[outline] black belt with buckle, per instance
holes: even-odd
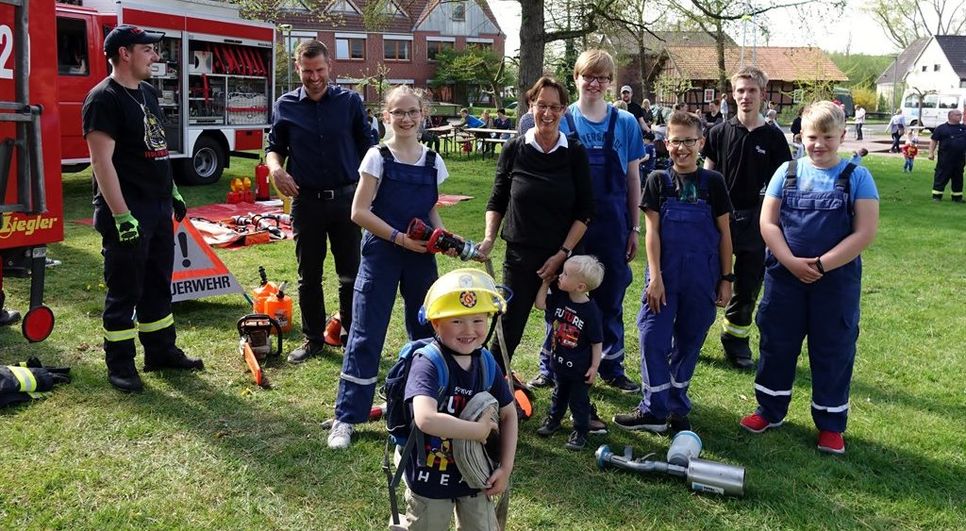
[[[320,190],[308,189],[303,187],[299,189],[298,197],[303,197],[312,198],[320,200],[332,200],[338,197],[354,194],[357,184],[354,182],[331,189]]]

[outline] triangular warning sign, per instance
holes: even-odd
[[[212,250],[187,217],[181,222],[174,221],[174,260],[171,286],[172,302],[197,299],[209,296],[233,293],[245,293],[244,289]]]

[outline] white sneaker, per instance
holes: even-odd
[[[335,420],[329,433],[327,442],[330,449],[343,449],[348,448],[351,442],[351,436],[354,430],[354,426],[353,424]]]

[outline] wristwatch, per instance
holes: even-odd
[[[721,276],[719,281],[725,281],[733,283],[736,281],[736,276],[734,273],[730,273]]]
[[[561,246],[558,250],[564,252],[567,258],[571,257],[572,253],[572,250],[564,246]]]
[[[638,225],[631,228],[632,233],[633,232],[635,232],[639,234],[641,232],[641,228],[640,225]]]

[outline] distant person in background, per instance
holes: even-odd
[[[644,133],[643,137],[644,141],[644,154],[641,159],[641,166],[640,177],[642,188],[642,190],[648,174],[656,169],[657,154],[655,144],[654,146],[655,136],[652,132],[649,131]]]
[[[802,114],[803,108],[800,107],[796,116],[793,120],[790,126],[790,131],[793,136],[798,135],[800,136],[802,128],[801,122],[802,120]],[[800,158],[799,156],[795,158]]]
[[[792,152],[792,158],[797,159],[802,158],[805,154],[804,143],[803,145],[801,133],[793,135]]]
[[[648,131],[649,127],[644,118],[643,108],[632,100],[633,93],[632,88],[628,85],[624,85],[621,89],[621,100],[626,104],[626,108],[622,109],[631,113],[640,126],[642,133]]]
[[[440,141],[439,135],[435,132],[430,130],[434,127],[432,118],[428,112],[423,118],[420,125],[420,141],[435,152],[439,153]]]
[[[856,140],[860,141],[863,140],[863,135],[862,128],[864,124],[866,115],[866,110],[861,106],[856,106],[855,115],[855,122]]]
[[[935,170],[932,197],[933,201],[941,201],[947,181],[951,181],[951,198],[953,202],[963,203],[963,187],[964,165],[966,165],[966,125],[962,124],[963,114],[961,110],[953,109],[947,114],[948,122],[940,125],[933,132],[930,141],[928,159],[933,160],[938,147],[938,159]]]
[[[622,101],[618,101],[614,102],[614,107],[618,108],[618,109],[627,111],[628,110],[628,106],[626,102]]]
[[[903,172],[913,172],[914,161],[918,153],[918,148],[911,138],[906,140],[906,142],[902,148],[902,152],[904,160]]]
[[[704,115],[704,120],[706,124],[706,128],[709,129],[715,125],[723,121],[723,117],[718,104],[713,101],[709,103],[709,109]]]
[[[769,109],[766,114],[765,121],[767,124],[781,130],[781,128],[777,121],[777,111],[774,109]]]
[[[508,117],[504,108],[499,108],[497,111],[497,117],[493,121],[493,128],[500,129],[509,130],[513,128],[512,120]],[[505,133],[500,136],[500,138],[505,140],[510,138],[510,133]]]
[[[642,100],[642,116],[649,130],[651,126],[654,122],[654,114],[652,109],[651,104],[649,99],[646,98]]]
[[[370,124],[372,138],[372,142],[374,145],[379,143],[380,138],[379,129],[379,121],[370,108],[367,108],[367,118]]]
[[[724,119],[727,120],[729,117],[729,113],[730,111],[727,96],[727,94],[722,94],[720,102],[720,111]]]
[[[900,149],[900,142],[905,130],[905,119],[902,113],[901,109],[897,109],[887,125],[887,130],[890,134],[893,140],[893,144],[890,148],[890,152],[894,153],[898,153]]]

